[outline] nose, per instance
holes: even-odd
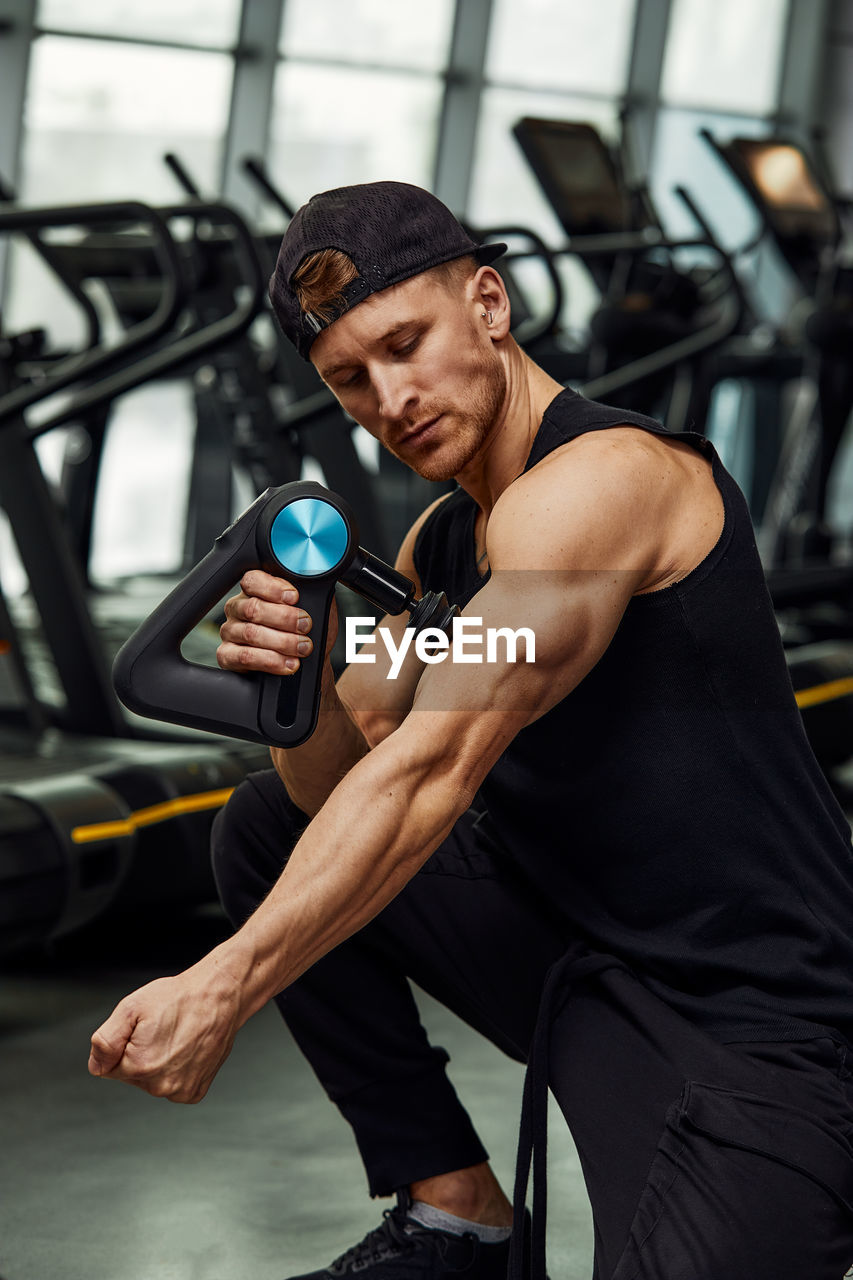
[[[399,421],[409,416],[415,407],[417,400],[417,395],[412,385],[410,372],[404,364],[384,365],[379,369],[373,369],[372,377],[380,416],[387,421]]]

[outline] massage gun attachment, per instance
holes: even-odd
[[[336,582],[343,582],[386,613],[397,614],[409,610],[411,627],[449,629],[458,609],[449,605],[444,594],[431,592],[416,602],[414,585],[403,575],[359,547],[355,517],[345,500],[314,482],[298,482],[265,491],[215,542],[213,547],[130,637],[116,658],[112,675],[118,695],[130,710],[149,717],[269,745],[291,747],[308,739],[316,726],[329,617]],[[258,567],[293,582],[299,593],[299,603],[312,618],[312,651],[292,676],[282,677],[252,673],[232,673],[188,661],[181,653],[181,643],[248,570]]]
[[[359,547],[350,566],[337,580],[350,587],[368,601],[386,613],[396,615],[408,610],[410,614],[409,625],[416,633],[428,629],[438,629],[449,633],[453,618],[459,614],[459,607],[449,605],[445,593],[426,592],[420,600],[415,600],[415,586],[410,580],[393,568]]]

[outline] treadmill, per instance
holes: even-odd
[[[844,217],[850,206],[839,194],[817,151],[810,152],[794,138],[779,134],[759,139],[736,137],[721,142],[705,130],[701,134],[749,198],[761,221],[762,228],[797,281],[802,296],[812,304],[798,339],[804,350],[802,377],[813,389],[814,409],[793,418],[777,457],[763,461],[770,475],[761,543],[766,561],[773,566],[826,562],[832,551],[832,537],[827,525],[828,482],[853,405],[853,371],[848,353],[853,349],[853,269],[846,262]]]
[[[244,267],[239,292],[228,312],[187,331],[184,310],[186,282],[170,227],[172,213],[129,202],[118,204],[0,211],[0,233],[31,235],[59,227],[144,227],[162,268],[159,293],[152,313],[127,329],[119,342],[53,361],[34,382],[15,380],[0,398],[0,506],[7,515],[30,586],[28,598],[0,602],[0,951],[49,943],[112,911],[210,901],[215,897],[208,854],[210,824],[216,812],[248,771],[268,765],[268,752],[250,744],[154,725],[122,711],[111,685],[108,654],[94,624],[84,572],[33,446],[38,436],[103,408],[122,392],[178,370],[244,333],[263,305],[266,279],[248,229],[234,210],[207,204],[202,212],[229,224]],[[26,411],[62,391],[66,398],[60,409],[33,427]]]
[[[581,261],[601,295],[601,302],[591,319],[587,378],[593,381],[587,393],[607,402],[663,418],[672,429],[704,429],[712,380],[708,362],[719,346],[742,325],[747,303],[727,256],[690,198],[684,193],[701,233],[697,240],[669,240],[644,184],[630,182],[625,119],[620,150],[609,147],[593,124],[525,116],[514,125],[512,132],[542,190],[570,240],[556,253],[570,253]],[[686,269],[675,256],[680,249],[710,251],[716,265]]]

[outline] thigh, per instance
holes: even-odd
[[[813,1116],[786,1105],[775,1107],[770,1117],[766,1098],[689,1084],[667,1117],[630,1230],[629,1240],[612,1275],[612,1280],[807,1280],[840,1280],[853,1258],[853,1217],[843,1199],[850,1176],[839,1164],[831,1134]]]
[[[616,964],[591,980],[563,986],[563,1004],[553,1019],[550,1061],[551,1084],[577,1145],[593,1211],[597,1280],[776,1280],[838,1280],[853,1259],[853,1111],[831,1047],[821,1068],[800,1071],[762,1060],[742,1047],[721,1045],[679,1016],[649,992],[622,966]]]

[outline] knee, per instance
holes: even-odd
[[[278,776],[271,770],[264,773],[251,775],[237,786],[223,809],[216,815],[211,834],[211,854],[214,877],[220,900],[233,924],[238,927],[264,898],[281,873],[301,828],[306,820],[292,804]]]

